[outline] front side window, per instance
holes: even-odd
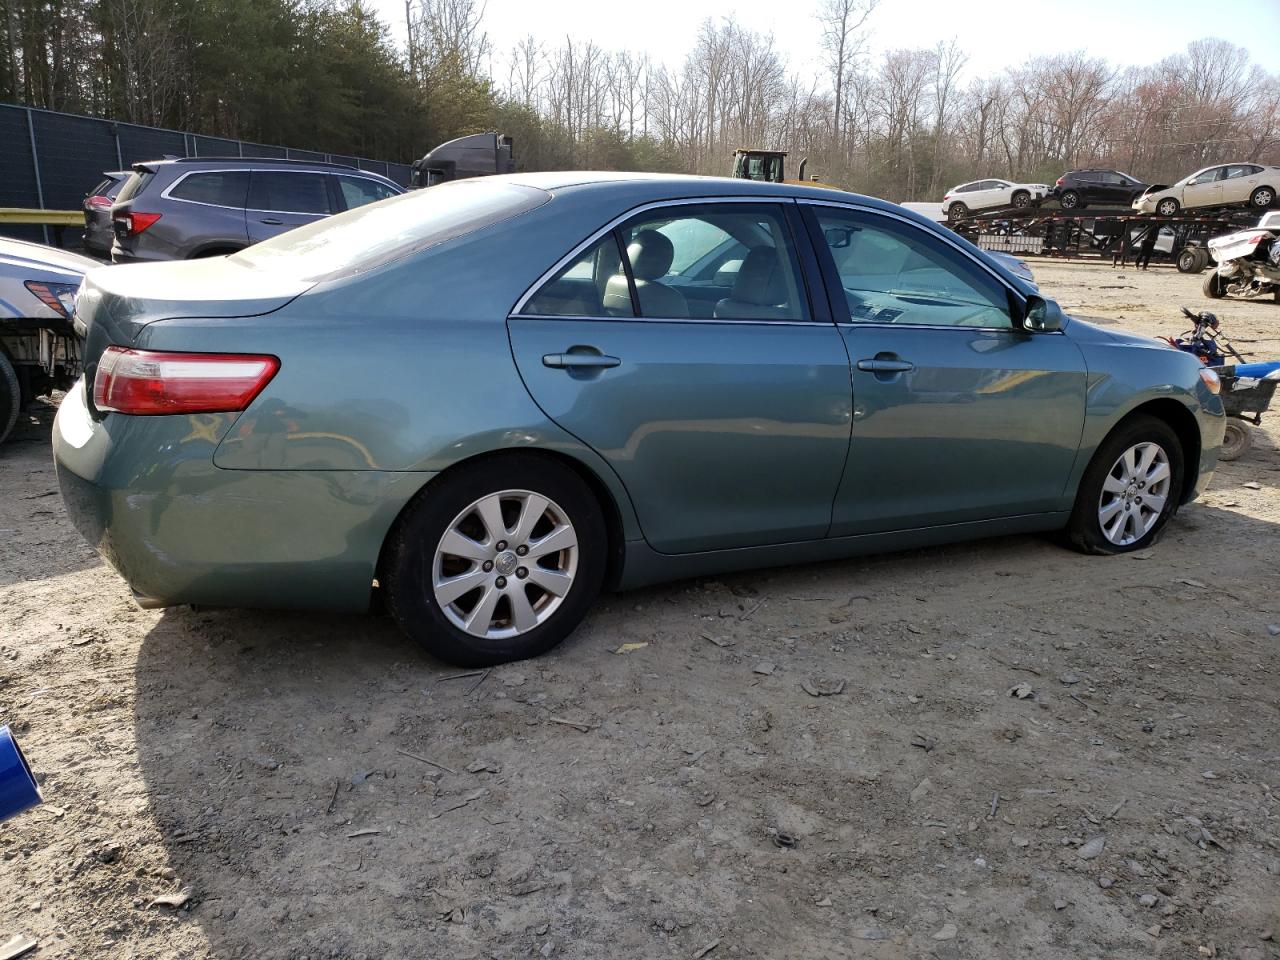
[[[398,194],[390,187],[377,181],[361,177],[355,177],[339,174],[336,178],[347,209],[352,209],[373,202],[379,201]]]
[[[325,174],[289,171],[253,171],[251,180],[248,205],[253,210],[307,214],[327,214],[331,213]]]
[[[1197,175],[1190,181],[1188,185],[1199,185],[1213,182],[1219,179],[1225,168],[1220,167],[1208,169]]]
[[[797,321],[808,319],[796,253],[782,211],[774,204],[707,204],[678,206],[646,212],[623,225],[618,231],[630,266],[638,316],[665,319],[702,319]],[[719,252],[742,259],[727,286],[716,280],[699,280],[684,273]]]
[[[169,196],[176,199],[214,205],[238,208],[244,208],[249,178],[248,171],[213,171],[189,174],[169,190]]]
[[[1014,325],[1009,293],[1001,283],[962,254],[919,228],[887,217],[819,207],[815,213],[846,299],[849,314],[841,319],[856,323],[886,323],[1011,329]]]

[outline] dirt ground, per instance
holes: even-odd
[[[1280,414],[1257,432],[1253,453],[1220,468],[1209,495],[1180,513],[1157,548],[1124,558],[1083,558],[1042,537],[1025,537],[674,584],[604,599],[568,644],[544,658],[465,678],[420,654],[385,619],[235,611],[142,611],[64,519],[47,444],[51,410],[43,406],[0,455],[0,722],[13,723],[42,781],[47,803],[0,827],[0,945],[16,933],[38,939],[37,958],[795,958],[1280,958],[1280,787]],[[1035,261],[1042,287],[1071,310],[1151,334],[1179,332],[1178,304],[1204,308],[1199,276]],[[1280,357],[1280,306],[1269,302],[1217,304],[1225,329],[1258,358]]]

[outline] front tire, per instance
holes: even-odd
[[[462,667],[482,667],[538,656],[562,642],[580,622],[601,589],[608,554],[606,522],[599,503],[587,484],[570,468],[552,459],[523,453],[501,456],[456,468],[420,494],[393,532],[382,568],[388,609],[403,631],[440,659]]]
[[[1067,529],[1068,540],[1080,551],[1093,554],[1118,554],[1143,549],[1156,541],[1177,509],[1183,486],[1183,450],[1173,429],[1162,420],[1140,414],[1121,423],[1099,447],[1082,478]]]
[[[1202,290],[1205,296],[1212,299],[1221,299],[1225,297],[1226,293],[1226,286],[1225,282],[1215,269],[1207,275],[1202,286]]]
[[[1250,197],[1250,203],[1253,208],[1264,210],[1270,208],[1275,201],[1276,195],[1275,190],[1268,186],[1260,186],[1253,191]]]
[[[1180,207],[1179,201],[1175,198],[1169,197],[1159,201],[1156,206],[1156,213],[1161,216],[1166,217],[1172,217],[1178,214]]]
[[[1025,209],[1030,206],[1031,198],[1029,193],[1025,191],[1018,191],[1013,194],[1011,198],[1012,206],[1017,209]]]

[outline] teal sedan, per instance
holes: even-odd
[[[463,180],[387,200],[286,233],[226,258],[94,270],[81,288],[75,321],[86,337],[84,378],[65,398],[56,421],[53,453],[70,517],[148,607],[180,604],[368,610],[375,600],[436,657],[475,666],[539,655],[569,635],[602,589],[1020,532],[1057,531],[1084,553],[1113,554],[1146,548],[1209,481],[1225,427],[1217,377],[1190,356],[1158,342],[1073,320],[1000,264],[956,235],[891,203],[814,187],[713,178],[560,173]]]

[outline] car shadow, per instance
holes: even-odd
[[[675,583],[605,597],[569,642],[542,658],[483,671],[457,670],[424,655],[385,618],[246,611],[167,610],[146,636],[137,655],[134,731],[146,813],[158,829],[171,874],[142,881],[147,897],[169,889],[190,892],[186,913],[216,957],[515,956],[537,951],[549,923],[599,955],[653,951],[652,934],[627,904],[620,880],[601,879],[605,864],[646,873],[654,889],[668,888],[697,922],[748,923],[751,901],[708,890],[706,904],[691,870],[668,868],[680,838],[664,838],[660,809],[678,799],[700,816],[686,789],[642,773],[698,761],[648,755],[656,742],[679,758],[741,734],[743,676],[752,679],[753,645],[818,637],[815,658],[872,630],[896,629],[905,660],[943,637],[918,637],[912,622],[945,621],[960,602],[971,618],[1005,622],[1012,607],[1020,630],[1061,630],[1062,610],[1087,622],[1098,595],[1128,590],[1199,592],[1218,605],[1208,588],[1255,578],[1273,553],[1279,525],[1210,506],[1191,505],[1154,550],[1119,558],[1085,558],[1043,537],[1024,536]],[[856,696],[844,721],[866,745],[891,742],[895,734]],[[1113,627],[1143,634],[1177,629],[1178,607],[1154,603]],[[764,769],[751,773],[764,805],[787,791]],[[706,848],[709,869],[737,871],[731,846]],[[977,630],[983,644],[1020,643],[1001,631]],[[615,653],[629,642],[654,645],[655,650]]]
[[[57,405],[46,398],[39,398],[22,412],[11,434],[0,446],[0,545],[0,585],[51,579],[98,566],[103,562],[80,536],[67,518],[62,505],[51,450],[51,429]]]

